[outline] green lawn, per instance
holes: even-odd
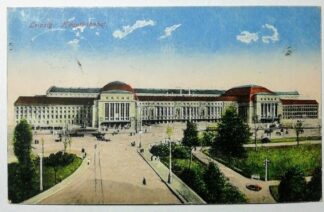
[[[19,177],[19,166],[17,162],[8,164],[8,196],[12,203],[18,203],[23,201],[27,199],[40,193],[39,186],[39,182],[40,178],[39,173],[39,158],[34,161],[35,170],[35,174],[33,177],[32,189],[27,192],[22,190],[19,185],[19,181],[21,181]],[[50,188],[56,184],[60,182],[72,174],[82,163],[82,159],[73,154],[73,161],[65,166],[59,166],[57,170],[57,178],[55,184],[54,175],[54,171],[53,167],[44,165],[43,172],[43,187],[44,191]]]
[[[43,174],[43,179],[44,185],[43,183],[44,190],[45,190],[51,187],[60,182],[69,176],[81,165],[82,161],[82,159],[78,157],[74,157],[74,158],[73,162],[66,166],[59,166],[56,174],[57,176],[56,183],[53,181],[55,181],[54,176],[54,171],[53,167],[47,166],[44,167]],[[37,163],[37,173],[36,173],[39,180],[39,166]]]
[[[266,158],[270,160],[268,171],[268,180],[278,180],[285,172],[289,167],[296,166],[300,168],[304,172],[305,176],[310,176],[315,167],[321,167],[321,147],[320,143],[315,145],[286,146],[284,147],[266,147],[258,148],[257,152],[252,149],[247,149],[247,158],[241,159],[231,158],[230,161],[225,157],[220,156],[222,155],[217,155],[215,159],[219,158],[223,159],[228,166],[239,169],[245,176],[249,177],[253,174],[259,174],[263,180],[264,179],[265,171],[264,162],[263,162]],[[209,154],[208,152],[205,153]]]

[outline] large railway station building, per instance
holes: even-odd
[[[123,129],[131,131],[137,131],[141,130],[143,125],[148,125],[156,123],[193,121],[196,122],[202,121],[215,122],[219,120],[226,109],[231,106],[235,107],[242,118],[249,124],[254,122],[261,123],[268,123],[284,121],[289,122],[293,122],[299,120],[318,120],[318,102],[315,100],[301,99],[297,91],[287,92],[275,92],[261,86],[254,85],[250,85],[235,87],[225,91],[221,90],[181,89],[156,89],[134,88],[127,84],[119,81],[115,81],[107,84],[101,88],[65,88],[53,86],[47,90],[46,95],[34,96],[21,96],[14,102],[15,112],[15,120],[17,124],[22,119],[26,119],[33,127],[44,128],[49,128],[53,127],[60,128],[64,127],[68,125],[96,128],[100,130],[119,129]]]

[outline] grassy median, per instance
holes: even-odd
[[[316,167],[321,167],[321,144],[304,144],[297,146],[267,147],[260,147],[256,150],[248,148],[247,153],[247,157],[242,159],[232,158],[225,157],[221,155],[212,155],[206,149],[205,153],[218,160],[228,166],[236,170],[247,177],[249,177],[253,174],[259,174],[262,180],[265,175],[265,171],[264,160],[267,158],[270,162],[268,169],[268,180],[279,180],[288,168],[295,166],[299,168],[303,171],[305,176],[311,175],[313,171]]]
[[[38,157],[33,160],[33,163],[35,172],[33,178],[32,189],[29,191],[22,191],[21,186],[20,188],[20,183],[25,183],[21,180],[21,176],[19,173],[19,164],[15,162],[8,164],[8,196],[9,200],[13,203],[18,203],[30,198],[42,192],[39,190],[40,184],[40,174],[39,159]],[[63,180],[72,174],[81,165],[82,159],[73,154],[68,154],[71,159],[68,164],[62,165],[58,165],[54,167],[44,162],[43,171],[43,191],[47,190]],[[55,177],[55,170],[56,172],[56,180]],[[46,158],[43,159],[46,160]]]

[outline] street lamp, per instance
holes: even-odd
[[[254,133],[255,137],[254,135],[255,148],[255,152],[257,149],[257,133],[259,129],[260,128],[256,126],[258,121],[258,117],[256,114],[253,118],[254,126]]]
[[[42,147],[42,151],[40,155],[40,191],[43,191],[43,165],[44,149],[44,140],[42,137],[41,141]]]
[[[169,126],[168,126],[166,131],[167,137],[168,135],[169,145],[169,168],[168,183],[171,184],[172,182],[172,152],[171,137],[173,133],[173,128]]]
[[[265,181],[269,180],[268,179],[268,165],[270,164],[270,160],[267,159],[267,157],[264,161],[265,171]]]
[[[172,182],[172,155],[171,151],[172,153],[171,148],[171,139],[169,139],[169,170],[168,179],[168,183],[171,184]]]

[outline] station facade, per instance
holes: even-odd
[[[255,85],[250,85],[235,87],[226,91],[218,90],[186,89],[156,89],[134,88],[127,84],[119,81],[115,81],[107,84],[101,88],[65,88],[53,86],[47,90],[46,95],[38,96],[22,96],[17,99],[14,104],[15,110],[15,120],[17,124],[22,119],[26,119],[32,126],[44,128],[59,127],[63,127],[70,125],[96,128],[101,130],[118,129],[127,129],[131,131],[140,131],[143,125],[147,125],[166,122],[192,121],[196,122],[203,121],[214,122],[219,120],[226,109],[231,106],[235,107],[242,118],[248,123],[268,123],[284,121],[294,121],[302,119],[310,119],[314,120],[318,119],[318,102],[315,100],[310,100],[300,99],[298,91],[288,92],[274,92],[264,87]]]

